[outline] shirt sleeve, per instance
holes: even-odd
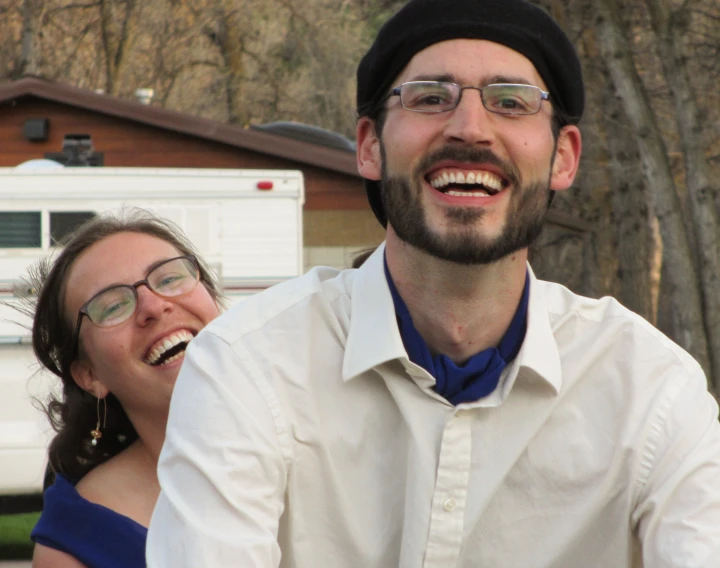
[[[683,383],[660,403],[657,411],[647,425],[647,441],[641,465],[641,486],[634,517],[642,546],[644,565],[648,568],[705,568],[720,567],[720,427],[717,401],[707,392],[704,374],[699,372]]]
[[[281,554],[277,540],[279,520],[283,512],[287,473],[278,430],[280,414],[266,379],[237,345],[230,345],[220,337],[206,331],[198,335],[189,346],[172,398],[165,442],[160,456],[158,473],[161,492],[153,514],[148,535],[147,562],[150,568],[191,568],[218,566],[241,566],[245,568],[277,568]]]

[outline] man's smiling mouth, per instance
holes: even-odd
[[[485,170],[460,170],[454,169],[440,169],[427,176],[428,183],[433,187],[446,195],[464,197],[489,197],[501,192],[508,184],[498,175]]]

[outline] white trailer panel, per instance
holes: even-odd
[[[33,397],[45,400],[48,388],[57,380],[38,371],[29,343],[29,320],[11,309],[27,291],[21,280],[31,265],[55,250],[51,238],[54,220],[68,213],[99,213],[137,207],[151,211],[178,224],[221,279],[231,304],[279,281],[301,274],[303,266],[302,217],[304,191],[302,174],[298,171],[159,168],[84,168],[18,169],[0,168],[0,214],[29,212],[35,225],[25,228],[30,234],[37,225],[39,247],[2,243],[3,229],[0,225],[0,465],[0,495],[36,492],[41,488],[47,443],[51,434],[47,421],[33,404]]]

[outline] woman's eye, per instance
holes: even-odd
[[[122,311],[124,307],[127,307],[128,302],[119,301],[110,304],[104,307],[101,313],[101,320],[104,321],[111,319],[115,315]]]
[[[171,287],[185,278],[185,275],[179,274],[171,274],[165,276],[159,280],[156,286],[159,289],[165,289]]]

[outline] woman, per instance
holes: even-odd
[[[49,401],[47,413],[57,433],[49,448],[49,464],[56,476],[55,483],[45,492],[43,513],[31,536],[36,544],[33,561],[34,568],[118,567],[129,568],[145,566],[144,553],[147,528],[160,489],[155,471],[164,436],[171,394],[188,342],[219,313],[220,295],[214,278],[180,231],[170,224],[143,212],[126,217],[99,217],[80,227],[53,262],[40,265],[33,278],[38,294],[32,330],[33,349],[41,364],[62,380],[62,398]]]

